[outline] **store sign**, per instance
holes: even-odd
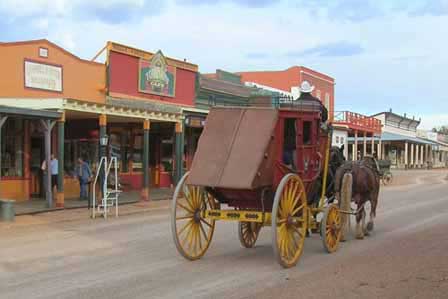
[[[33,88],[47,90],[51,91],[62,92],[62,67],[29,61],[25,61],[24,70],[25,83],[25,87],[29,88]]]
[[[187,117],[185,121],[186,125],[190,127],[201,128],[205,125],[205,119],[197,117]]]
[[[149,60],[140,59],[139,68],[139,91],[145,93],[154,94],[163,96],[174,97],[175,93],[176,67],[167,64],[166,60],[161,51],[159,51]]]

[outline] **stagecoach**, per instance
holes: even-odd
[[[303,250],[304,240],[310,232],[319,233],[326,251],[330,253],[337,250],[341,237],[343,216],[337,203],[328,200],[327,182],[331,141],[331,130],[322,120],[323,107],[319,101],[282,101],[270,106],[232,107],[214,107],[209,113],[190,171],[183,176],[177,184],[173,198],[171,216],[172,233],[175,244],[180,254],[191,261],[201,258],[209,247],[217,221],[238,221],[239,238],[243,247],[250,248],[254,246],[262,227],[271,225],[273,253],[280,265],[286,268],[294,266],[299,260]]]

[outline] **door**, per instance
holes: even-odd
[[[42,137],[31,137],[31,143],[30,164],[31,180],[30,197],[44,197],[43,184],[43,172],[41,169],[41,165],[44,158],[44,141]]]

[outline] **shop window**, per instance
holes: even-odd
[[[111,133],[110,135],[109,148],[110,152],[110,156],[113,157],[117,158],[117,162],[118,170],[121,168],[122,156],[122,145],[121,141],[122,139],[120,134],[118,133]]]
[[[64,167],[65,173],[72,176],[75,175],[76,162],[75,153],[74,149],[75,149],[74,143],[71,141],[65,141],[64,144]]]
[[[143,146],[143,135],[135,135],[134,137],[134,141],[132,159],[132,165],[133,171],[142,171],[142,166]]]
[[[23,177],[23,147],[24,131],[23,120],[19,119],[9,118],[5,123],[2,129],[1,156],[2,161],[1,170],[1,176]]]
[[[163,169],[162,171],[170,172],[173,170],[173,166],[174,146],[174,141],[172,137],[168,138],[162,139],[161,144],[161,162]]]

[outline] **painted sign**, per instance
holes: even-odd
[[[151,61],[140,59],[139,68],[139,92],[154,94],[163,96],[174,97],[175,93],[176,67],[167,64],[166,60],[161,51],[159,51],[152,57]]]
[[[29,88],[33,88],[46,90],[51,91],[62,92],[62,82],[63,78],[62,67],[53,65],[46,64],[25,60],[24,67],[25,87]]]

